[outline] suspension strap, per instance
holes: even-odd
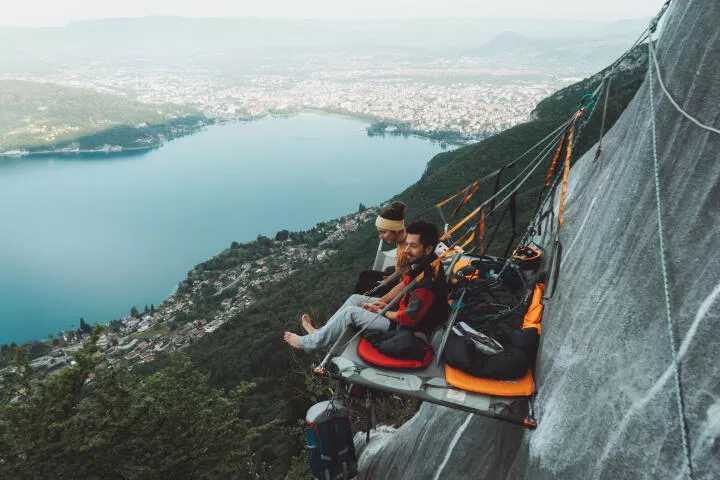
[[[441,218],[443,222],[443,232],[447,232],[448,226],[449,224],[446,219],[440,206],[437,206],[437,209]]]
[[[570,167],[570,161],[572,153],[574,126],[574,122],[570,128],[568,136],[568,141],[565,156],[565,162],[563,176],[561,195],[560,200],[558,214],[558,231],[562,228],[563,222],[564,203],[567,189],[568,178]],[[581,114],[583,110],[579,110],[577,116]]]
[[[440,240],[443,241],[468,221],[482,209],[482,206],[475,209],[462,220],[447,232],[441,236]]]
[[[469,186],[464,198],[460,201],[450,216],[454,217],[461,207],[467,204],[467,203],[478,190],[480,186],[476,180],[470,187]]]
[[[600,157],[602,149],[602,139],[603,139],[605,123],[607,110],[608,101],[610,90],[611,76],[607,75],[604,79],[605,84],[606,82],[606,87],[602,118],[600,132],[597,149],[596,150],[594,160],[595,161]]]
[[[496,234],[498,231],[502,223],[502,221],[512,202],[508,202],[505,206],[501,213],[497,217],[497,222],[496,222],[492,232],[489,236],[487,241],[485,244],[484,250],[488,250],[494,239]],[[495,215],[491,212],[489,216],[492,217]],[[513,197],[514,199],[515,194],[511,195],[511,201]]]
[[[511,224],[512,228],[512,235],[507,245],[502,258],[507,258],[513,246],[513,243],[517,235],[516,226],[516,214],[517,210],[516,205],[516,201],[517,193],[514,193],[510,199],[508,206],[509,207]]]
[[[493,211],[495,208],[495,197],[497,196],[500,186],[501,181],[502,173],[506,167],[511,167],[514,165],[512,164],[507,164],[502,167],[499,172],[496,178],[495,184],[493,192],[493,198],[492,202],[490,206],[490,211]]]
[[[365,398],[366,418],[367,431],[366,432],[366,444],[369,443],[371,430],[375,428],[375,422],[374,399],[372,393],[370,389],[365,389],[366,394]]]
[[[551,165],[546,177],[545,188],[549,187],[553,178],[558,161],[563,150],[566,144],[567,136],[570,127],[567,128],[569,129],[565,131],[562,136],[559,144],[554,155]]]
[[[485,223],[486,219],[485,214],[485,209],[481,209],[481,217],[480,222],[478,228],[478,233],[479,241],[478,239],[479,247],[479,251],[480,255],[484,255],[485,251],[484,243],[485,227]]]

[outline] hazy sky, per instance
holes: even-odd
[[[477,0],[232,0],[0,0],[0,25],[29,26],[59,26],[75,20],[116,17],[136,17],[152,15],[171,15],[189,17],[286,17],[338,19],[425,17],[533,17],[546,18],[615,20],[650,16],[657,12],[663,4],[663,0]]]

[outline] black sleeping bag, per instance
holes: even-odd
[[[478,350],[472,341],[466,337],[451,335],[444,349],[443,358],[447,364],[473,376],[498,380],[513,380],[523,377],[534,361],[537,352],[539,337],[536,328],[527,328],[506,334],[505,339],[500,339],[505,350],[495,355],[488,355]]]

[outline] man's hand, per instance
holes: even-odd
[[[360,306],[364,309],[375,313],[381,312],[380,311],[387,306],[387,304],[379,300],[371,303],[364,303]]]

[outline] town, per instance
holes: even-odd
[[[455,134],[460,144],[476,141],[527,120],[537,102],[560,88],[577,80],[582,72],[568,72],[565,77],[543,74],[526,67],[512,69],[506,65],[478,64],[478,59],[466,58],[454,63],[437,61],[419,64],[404,62],[373,62],[365,58],[326,58],[322,69],[314,70],[312,61],[304,58],[307,64],[298,61],[275,68],[267,67],[274,73],[265,73],[256,69],[240,75],[226,75],[202,68],[179,71],[170,67],[156,66],[77,65],[42,74],[25,73],[1,74],[0,79],[7,79],[48,82],[60,85],[84,88],[134,99],[146,104],[188,106],[217,121],[258,119],[270,115],[288,115],[309,111],[324,112],[405,125],[416,134],[446,132]]]

